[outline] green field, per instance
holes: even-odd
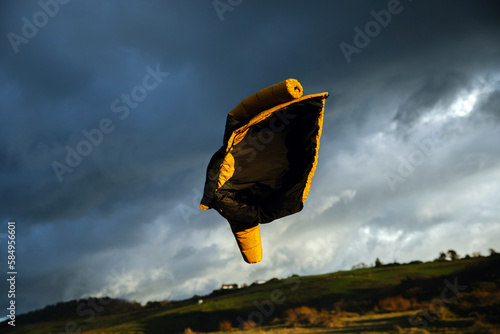
[[[219,333],[243,330],[258,333],[477,333],[499,333],[500,311],[500,255],[450,261],[385,266],[312,276],[296,276],[283,279],[273,279],[263,284],[233,290],[215,291],[209,295],[186,300],[159,303],[143,306],[122,301],[97,301],[94,314],[78,315],[75,308],[84,301],[78,301],[20,316],[16,320],[16,327],[8,326],[10,333],[177,333],[210,332]],[[203,304],[198,304],[198,298],[203,298]],[[4,322],[0,328],[8,328]]]

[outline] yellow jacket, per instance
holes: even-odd
[[[229,113],[227,117],[223,146],[214,154],[208,166],[204,192],[200,207],[204,210],[213,208],[228,220],[244,259],[247,263],[256,263],[262,260],[262,249],[259,224],[268,223],[276,219],[299,212],[303,208],[316,167],[323,120],[324,103],[329,93],[324,93],[302,96],[302,87],[296,79],[289,79],[257,92],[244,100]]]

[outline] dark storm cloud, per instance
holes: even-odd
[[[14,219],[21,223],[23,291],[38,301],[26,305],[24,311],[59,301],[99,293],[139,300],[189,296],[193,293],[205,293],[223,281],[263,279],[305,266],[311,270],[328,267],[323,256],[327,254],[338,263],[360,262],[355,252],[361,250],[366,226],[389,232],[401,225],[402,235],[429,231],[444,221],[458,219],[452,212],[432,212],[422,216],[421,200],[430,206],[441,197],[435,190],[440,186],[452,192],[454,183],[467,178],[493,175],[498,165],[494,144],[484,145],[478,133],[485,131],[483,115],[498,116],[499,97],[492,78],[474,108],[475,123],[464,117],[461,136],[454,136],[391,193],[382,174],[385,169],[398,169],[397,154],[406,158],[418,142],[429,136],[420,122],[433,111],[444,114],[459,96],[479,90],[478,78],[498,74],[500,20],[498,1],[399,2],[403,10],[348,62],[338,44],[344,42],[354,44],[355,27],[362,29],[375,17],[370,13],[388,9],[388,1],[331,2],[273,1],[244,1],[220,19],[211,2],[137,1],[73,1],[59,6],[59,10],[16,54],[6,34],[22,34],[23,16],[30,20],[41,8],[37,1],[6,1],[0,14],[0,97],[2,102],[0,142],[0,209],[4,219]],[[197,207],[204,180],[205,167],[212,154],[221,146],[226,113],[249,94],[292,76],[302,82],[306,94],[327,91],[331,94],[326,103],[325,125],[317,174],[305,210],[301,214],[265,228],[269,263],[255,269],[243,268],[226,222],[213,212],[201,212]],[[65,163],[68,146],[74,150],[85,137],[81,131],[96,129],[105,117],[111,120],[114,128],[60,183],[51,165],[54,161]],[[110,106],[117,98],[121,107],[127,104],[120,99],[142,84],[148,67],[170,73],[123,119]],[[378,251],[385,234],[372,234],[369,250]],[[44,256],[62,254],[45,269]],[[115,269],[131,280],[116,281],[111,271]],[[408,142],[395,135],[391,124],[397,124]],[[299,260],[312,253],[315,260],[306,265]],[[284,251],[279,241],[286,237],[291,245]],[[308,235],[307,251],[296,252]],[[316,224],[301,224],[300,220],[316,220]],[[326,252],[325,244],[337,245]],[[102,279],[92,277],[100,271]]]
[[[448,105],[455,98],[458,91],[467,87],[468,80],[462,73],[448,73],[443,75],[439,75],[426,79],[424,83],[401,105],[400,105],[394,118],[398,125],[404,128],[410,126],[421,117],[422,113],[427,112],[439,104],[443,104]]]
[[[496,87],[497,85],[497,90],[491,93],[486,97],[484,101],[482,101],[479,107],[479,111],[487,115],[491,116],[498,121],[500,120],[500,81],[498,81]]]

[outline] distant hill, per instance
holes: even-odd
[[[217,290],[206,296],[197,296],[181,301],[150,302],[145,306],[132,302],[109,298],[76,300],[49,306],[16,318],[16,327],[0,324],[2,332],[8,327],[10,333],[180,333],[227,331],[258,326],[270,333],[287,333],[295,328],[293,333],[312,333],[328,327],[328,332],[358,333],[364,331],[387,333],[428,333],[447,328],[458,333],[496,333],[500,322],[500,255],[494,254],[488,257],[477,257],[452,261],[416,262],[409,264],[392,264],[312,276],[295,276],[283,279],[273,279],[263,284],[257,284],[237,289]]]
[[[121,314],[135,312],[142,310],[143,308],[141,304],[137,302],[130,302],[125,300],[106,298],[90,298],[65,302],[61,302],[54,305],[47,306],[41,310],[33,311],[23,315],[19,316],[16,320],[23,324],[28,324],[51,321],[62,321],[75,318],[75,315],[88,318],[93,317],[93,313],[99,313],[99,316],[103,316]]]

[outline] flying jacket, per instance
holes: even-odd
[[[244,260],[249,263],[259,262],[262,258],[262,249],[259,225],[302,211],[316,167],[323,120],[324,103],[329,93],[324,93],[302,96],[302,86],[294,79],[289,79],[260,91],[244,100],[227,115],[223,145],[213,156],[208,165],[205,185],[200,207],[204,210],[213,208],[228,220]]]

